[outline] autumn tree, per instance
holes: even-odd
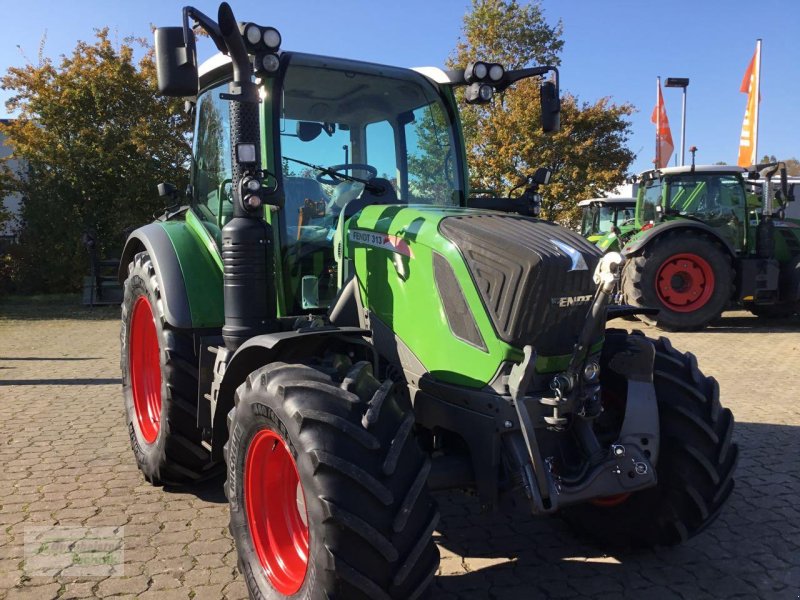
[[[152,220],[153,214],[163,212],[164,201],[157,197],[156,184],[166,180],[185,187],[190,148],[188,141],[189,121],[176,100],[157,96],[155,84],[156,76],[152,49],[142,40],[128,40],[116,46],[109,39],[108,29],[98,30],[93,43],[79,42],[72,54],[57,61],[40,57],[38,64],[11,68],[1,80],[3,88],[13,93],[6,107],[19,116],[1,128],[15,157],[27,167],[20,173],[4,172],[3,188],[23,194],[21,229],[16,253],[20,291],[49,291],[77,289],[86,270],[86,252],[81,242],[83,232],[94,231],[104,254],[118,255],[126,230]],[[144,56],[137,62],[134,58],[135,46],[143,46]]]
[[[605,97],[593,103],[582,102],[575,96],[562,90],[561,131],[555,134],[542,133],[538,80],[528,79],[519,82],[486,105],[471,105],[464,102],[463,93],[459,93],[472,188],[492,189],[499,194],[506,194],[539,167],[548,166],[553,173],[550,185],[542,188],[544,217],[574,226],[580,214],[575,204],[580,200],[601,195],[622,184],[634,155],[625,145],[630,133],[630,123],[626,118],[635,111],[630,104],[615,104]],[[480,60],[502,63],[508,70],[537,65],[560,65],[559,55],[563,47],[561,22],[549,25],[538,2],[522,6],[515,0],[472,0],[472,9],[464,18],[462,36],[449,63],[452,68],[463,68],[469,61]]]
[[[788,176],[800,176],[800,161],[796,158],[792,157],[779,161],[785,163]],[[770,163],[779,162],[775,155],[764,155],[760,162],[761,163]]]

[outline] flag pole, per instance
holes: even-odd
[[[758,141],[758,130],[760,103],[761,57],[761,46],[762,40],[757,38],[756,55],[755,95],[755,113],[753,117],[753,138],[754,142],[753,155],[753,164],[757,164],[759,160],[757,151]]]
[[[660,76],[657,76],[657,87],[656,110],[656,136],[655,140],[656,146],[656,169],[661,169],[660,152],[660,142],[659,137],[661,129],[661,125],[660,95],[661,86],[660,85]]]

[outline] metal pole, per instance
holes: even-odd
[[[758,145],[758,133],[759,117],[760,103],[761,63],[761,48],[762,40],[757,38],[756,62],[755,87],[755,114],[752,116],[753,120],[753,132],[754,146],[752,155],[753,157],[752,163],[757,164],[759,160],[757,149]]]
[[[661,129],[661,112],[660,108],[661,104],[661,94],[660,75],[657,78],[657,88],[656,111],[656,137],[655,141],[656,145],[656,162],[655,166],[656,170],[661,168],[660,159],[660,142],[659,137]]]
[[[685,162],[685,139],[686,117],[687,95],[687,89],[688,85],[683,87],[682,106],[682,121],[681,144],[681,157],[680,166],[684,166]]]

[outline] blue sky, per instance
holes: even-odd
[[[648,121],[655,101],[655,76],[689,77],[686,147],[698,146],[698,163],[735,162],[746,95],[737,91],[758,37],[763,38],[761,118],[758,153],[800,158],[800,1],[794,0],[659,0],[542,0],[542,5],[549,22],[563,21],[565,46],[561,65],[562,87],[590,103],[608,95],[614,102],[629,102],[636,106],[629,146],[637,155],[632,172],[648,169],[654,156],[654,126]],[[276,26],[283,34],[284,48],[404,66],[441,65],[454,47],[470,0],[410,0],[385,2],[373,0],[235,0],[231,3],[238,18]],[[0,72],[36,59],[40,43],[46,31],[45,55],[55,57],[70,51],[79,39],[92,39],[93,28],[109,26],[120,39],[130,35],[149,36],[149,25],[179,25],[182,3],[165,0],[116,1],[110,0],[75,0],[67,2],[29,0],[5,4],[0,24]],[[681,90],[667,88],[663,93],[677,151],[680,144]],[[216,15],[217,3],[199,0],[193,5],[210,15]],[[5,100],[9,93],[0,90],[0,100]],[[0,106],[0,116],[8,116],[4,106]]]

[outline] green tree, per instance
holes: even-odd
[[[787,171],[787,175],[792,176],[800,176],[800,162],[797,158],[793,157],[782,160],[786,166]],[[764,155],[759,163],[779,162],[775,155]]]
[[[631,104],[616,105],[605,97],[593,103],[581,102],[576,96],[562,92],[561,131],[555,134],[542,133],[538,81],[529,79],[521,81],[486,105],[467,105],[459,91],[472,187],[493,189],[500,194],[506,194],[539,166],[547,166],[554,172],[550,184],[542,189],[544,217],[575,226],[580,215],[575,203],[583,199],[597,196],[623,183],[634,155],[625,145],[630,134],[630,123],[626,118],[635,111]],[[557,66],[563,45],[561,22],[549,26],[538,1],[521,7],[515,0],[472,0],[472,10],[465,16],[461,39],[450,61],[451,68],[463,67],[472,60],[499,62],[510,69],[547,64]]]
[[[177,100],[156,95],[154,54],[144,40],[126,40],[116,48],[109,39],[108,29],[97,30],[94,43],[80,42],[70,56],[62,56],[58,62],[40,57],[39,63],[11,68],[1,80],[2,87],[14,93],[6,107],[19,116],[2,128],[15,157],[28,167],[23,175],[4,171],[3,187],[23,194],[22,224],[17,251],[19,291],[47,291],[76,289],[86,268],[86,253],[81,242],[84,231],[95,231],[103,254],[118,255],[126,229],[141,225],[163,209],[164,201],[156,196],[156,184],[169,180],[181,188],[187,181],[189,119]],[[134,46],[142,45],[145,56],[134,62]]]

